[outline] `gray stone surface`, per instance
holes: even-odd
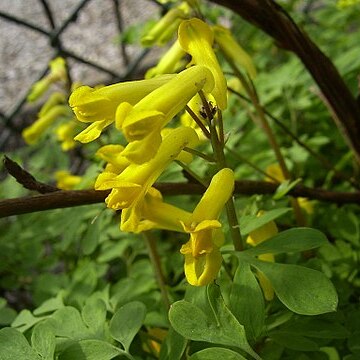
[[[0,111],[6,114],[10,112],[18,100],[24,96],[33,82],[37,80],[54,53],[46,36],[27,28],[12,23],[0,17]],[[124,72],[124,63],[122,59],[119,45],[115,40],[118,34],[115,18],[113,0],[90,0],[80,12],[76,22],[70,24],[61,37],[64,47],[84,58],[120,73]],[[16,16],[45,29],[49,30],[50,26],[44,13],[40,0],[0,0],[0,11]],[[150,18],[156,18],[158,13],[158,7],[148,0],[121,0],[121,12],[124,19],[124,27],[143,23]],[[109,76],[88,66],[70,60],[72,80],[90,84],[105,81]],[[80,0],[46,0],[55,14],[56,26],[60,25],[72,12],[80,2]],[[128,45],[127,49],[131,60],[141,52],[140,46]]]

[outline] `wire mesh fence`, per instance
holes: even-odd
[[[25,0],[10,1],[3,0],[0,6],[0,29],[2,33],[1,56],[1,75],[2,83],[0,97],[1,102],[0,109],[1,122],[0,129],[0,150],[11,149],[14,145],[13,139],[19,138],[26,121],[23,116],[27,109],[26,99],[32,84],[44,76],[48,70],[48,62],[59,55],[67,59],[69,84],[73,81],[85,81],[89,84],[100,81],[106,83],[136,78],[146,64],[150,64],[155,54],[134,44],[127,44],[119,40],[129,27],[143,23],[150,17],[154,17],[163,7],[153,0],[83,0],[76,1],[72,0],[63,1],[49,0]]]

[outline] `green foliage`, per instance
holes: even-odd
[[[154,360],[234,360],[253,359],[276,360],[336,359],[354,360],[360,358],[360,331],[358,302],[360,294],[359,260],[360,256],[360,213],[358,204],[341,206],[318,201],[308,201],[312,211],[300,207],[307,227],[298,227],[288,194],[300,181],[304,186],[349,192],[355,190],[301,145],[299,141],[327,159],[348,178],[357,178],[359,173],[348,147],[319,96],[312,79],[296,56],[279,49],[265,34],[227,10],[201,5],[201,10],[208,21],[215,24],[218,18],[226,18],[232,25],[233,34],[250,54],[259,74],[253,81],[261,105],[295,135],[289,138],[269,117],[269,122],[293,179],[282,181],[274,195],[236,196],[235,205],[242,239],[274,220],[281,232],[254,246],[246,245],[244,251],[235,251],[225,215],[220,218],[226,241],[221,250],[224,260],[218,278],[208,286],[199,288],[186,284],[183,271],[183,258],[178,249],[188,240],[187,234],[155,230],[157,252],[165,283],[162,287],[150,256],[147,240],[137,234],[124,233],[119,230],[119,215],[98,204],[15,216],[4,219],[0,224],[0,360],[105,360],[109,359]],[[316,2],[311,12],[305,11],[303,0],[279,1],[333,61],[353,93],[358,93],[358,75],[360,71],[358,7],[336,8],[336,2]],[[253,124],[254,111],[252,104],[230,95],[228,108],[223,114],[226,142],[225,156],[228,166],[234,169],[236,179],[263,181],[267,167],[277,161],[262,128]],[[46,134],[37,145],[16,150],[9,154],[45,183],[54,183],[54,171],[72,166],[79,160],[83,167],[88,166],[79,188],[90,188],[104,164],[94,157],[99,145],[105,143],[125,144],[124,137],[109,130],[98,143],[84,145],[79,159],[76,151],[66,154],[61,151],[53,133]],[[195,157],[189,168],[206,183],[216,171],[216,165]],[[162,182],[194,181],[193,177],[173,163],[160,177]],[[30,194],[8,176],[0,185],[0,197],[7,198]],[[126,29],[116,41],[132,45],[139,43],[144,30],[141,23]],[[200,198],[196,195],[166,197],[171,203],[192,212]],[[266,300],[261,280],[262,275],[268,280],[275,293],[274,299]],[[211,144],[201,144],[198,150],[212,156]],[[218,51],[226,72],[233,73]],[[274,255],[274,261],[263,261],[268,254]],[[145,28],[151,27],[156,22],[150,19]],[[257,217],[259,210],[266,211]],[[166,298],[171,305],[168,310]]]
[[[188,339],[196,341],[204,341],[212,343],[236,347],[243,350],[257,359],[261,359],[257,355],[251,348],[247,341],[244,326],[239,323],[226,305],[221,295],[220,288],[215,285],[209,285],[206,290],[206,302],[205,304],[207,312],[205,313],[203,309],[189,302],[182,300],[173,304],[169,313],[169,319],[171,324],[176,331],[183,336]]]

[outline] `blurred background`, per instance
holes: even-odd
[[[155,62],[154,51],[143,50],[137,41],[143,24],[147,23],[150,19],[156,19],[163,7],[155,1],[147,0],[35,0],[1,0],[0,5],[0,74],[0,113],[1,117],[0,130],[0,151],[10,150],[19,145],[21,130],[35,119],[39,104],[32,105],[26,104],[26,97],[33,83],[38,80],[47,72],[49,60],[60,55],[66,58],[69,68],[69,73],[72,82],[80,82],[91,85],[141,77],[145,69]]]

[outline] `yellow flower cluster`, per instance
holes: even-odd
[[[65,90],[62,91],[58,90],[51,93],[39,111],[37,119],[29,126],[22,131],[23,138],[27,144],[32,145],[37,144],[47,131],[49,129],[54,127],[57,139],[61,144],[62,150],[67,151],[75,147],[76,143],[74,140],[74,136],[80,128],[79,123],[75,121],[73,113],[67,102],[67,96]],[[66,64],[63,58],[59,57],[49,62],[49,73],[33,85],[27,99],[30,103],[42,98],[44,94],[51,84],[58,83],[65,85],[67,81],[66,72]]]
[[[360,4],[360,0],[338,0],[337,4],[335,5],[340,9],[341,9]]]
[[[225,240],[218,217],[233,191],[234,175],[231,169],[224,168],[214,175],[208,188],[192,213],[164,202],[161,193],[152,186],[173,160],[185,162],[191,161],[191,155],[183,153],[184,148],[193,148],[198,144],[199,139],[194,120],[182,126],[167,128],[168,124],[187,107],[198,107],[192,111],[198,115],[202,102],[199,95],[200,91],[211,103],[213,109],[225,110],[227,106],[227,83],[213,48],[215,39],[219,37],[219,42],[234,41],[226,30],[219,27],[214,29],[198,18],[189,18],[190,10],[188,3],[184,2],[167,13],[141,41],[146,47],[154,44],[163,45],[171,39],[178,27],[178,37],[156,66],[148,71],[144,80],[124,82],[99,88],[84,86],[77,88],[70,96],[69,103],[79,121],[90,125],[74,138],[79,141],[85,143],[98,139],[105,128],[114,123],[116,129],[121,132],[127,143],[125,147],[119,144],[110,144],[103,146],[97,151],[97,155],[107,163],[105,169],[98,176],[95,183],[95,190],[111,190],[105,201],[108,207],[114,210],[121,210],[120,229],[124,231],[137,233],[156,228],[188,233],[191,239],[179,249],[185,259],[185,275],[191,285],[200,286],[208,284],[215,279],[222,263],[220,248]],[[251,61],[245,57],[245,52],[239,47],[233,50],[241,52],[243,66],[249,67],[248,71],[253,77],[255,70],[249,65]],[[191,61],[185,65],[185,55],[191,56]],[[215,35],[223,32],[225,36]],[[238,56],[232,52],[229,56]]]

